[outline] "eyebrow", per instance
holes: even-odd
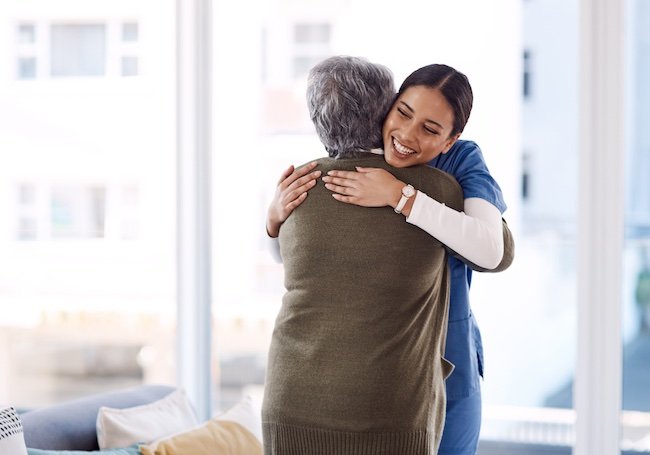
[[[414,113],[414,111],[412,107],[402,100],[401,100],[398,102],[402,105],[412,113]],[[425,119],[425,123],[432,123],[436,125],[440,128],[444,130],[444,127],[439,123],[433,120],[429,119]]]

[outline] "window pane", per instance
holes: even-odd
[[[105,74],[106,56],[106,31],[104,25],[96,24],[84,24],[80,25],[51,25],[51,41],[50,45],[51,53],[51,76],[100,76]]]
[[[624,255],[623,299],[623,386],[621,426],[621,449],[646,453],[650,452],[650,397],[647,392],[650,388],[650,283],[650,191],[647,186],[650,179],[650,133],[647,126],[650,121],[650,90],[647,83],[650,77],[650,32],[646,26],[650,18],[650,4],[639,0],[628,0],[627,30],[629,30],[627,48],[626,82],[628,87],[627,126],[626,173],[626,235]]]
[[[122,57],[122,76],[138,76],[138,57]]]
[[[19,43],[24,44],[33,44],[35,41],[35,28],[33,24],[22,24],[18,26],[18,39]]]
[[[523,59],[518,87],[520,93],[522,134],[519,160],[521,164],[520,199],[510,202],[521,206],[521,230],[516,237],[517,251],[514,263],[510,270],[496,276],[478,274],[472,284],[472,305],[482,331],[486,360],[482,438],[480,454],[513,454],[532,453],[569,454],[574,443],[573,379],[575,372],[577,312],[576,237],[577,166],[578,148],[578,1],[563,2],[523,2],[523,41],[520,55]],[[507,221],[517,214],[509,209],[505,215]],[[553,17],[554,27],[548,28],[548,17]]]
[[[51,225],[53,238],[99,238],[104,237],[104,227],[106,204],[105,198],[106,194],[105,188],[81,187],[54,187],[51,194]]]
[[[295,42],[298,44],[319,44],[317,43],[325,44],[329,42],[330,38],[330,25],[326,23],[315,23],[313,24],[297,24],[294,29],[295,37]]]
[[[36,58],[32,57],[22,57],[18,59],[18,71],[17,71],[19,79],[32,79],[36,77]]]
[[[122,26],[122,40],[126,42],[133,42],[138,41],[139,28],[137,21],[132,23],[124,23]]]
[[[174,48],[175,1],[165,0],[144,5],[137,2],[89,2],[82,8],[66,2],[0,2],[0,15],[6,23],[40,23],[46,33],[38,34],[38,56],[51,61],[52,76],[83,76],[104,75],[119,76],[121,57],[134,54],[151,62],[152,77],[143,84],[126,84],[118,79],[108,77],[68,84],[39,77],[27,84],[11,84],[11,71],[0,72],[0,86],[12,88],[0,92],[0,186],[9,197],[0,197],[0,337],[0,402],[23,408],[37,407],[93,393],[152,383],[175,385],[176,308],[175,213],[175,54],[167,51]],[[152,27],[152,40],[133,49],[122,41],[122,25],[124,17],[144,17]],[[10,62],[26,55],[26,47],[16,43],[17,48],[0,47],[0,61]],[[134,30],[127,26],[127,38]]]

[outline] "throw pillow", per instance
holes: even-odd
[[[29,455],[96,455],[140,455],[140,452],[136,444],[134,446],[126,448],[120,448],[96,451],[86,451],[48,450],[28,448],[26,453]]]
[[[148,442],[194,428],[198,423],[197,418],[186,394],[182,389],[178,389],[165,397],[149,404],[123,409],[100,407],[96,423],[98,441],[100,449],[127,447],[137,443]]]
[[[262,441],[261,418],[250,397],[248,396],[223,414],[217,416],[195,429],[166,438],[161,439],[147,445],[140,446],[141,455],[182,455],[186,454],[199,455],[212,455],[216,453],[226,455],[259,455],[263,454]]]
[[[22,425],[18,415],[13,407],[8,407],[4,408],[0,408],[0,454],[25,455],[27,454],[27,450],[25,444]]]

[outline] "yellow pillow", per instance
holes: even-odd
[[[140,446],[141,455],[212,455],[216,454],[225,455],[262,455],[262,444],[252,433],[241,425],[235,422],[214,418],[196,429],[159,440],[147,445]]]

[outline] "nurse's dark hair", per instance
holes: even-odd
[[[398,93],[398,97],[409,88],[415,86],[424,86],[439,90],[451,107],[454,114],[454,120],[450,137],[463,132],[471,112],[473,101],[473,94],[471,86],[467,77],[462,73],[452,67],[442,64],[431,64],[418,69],[409,75],[404,81],[400,87]]]
[[[319,137],[330,157],[349,158],[374,148],[383,147],[382,124],[395,98],[395,87],[392,72],[385,66],[373,63],[361,57],[335,56],[323,60],[312,68],[309,73],[306,97],[310,116]]]

